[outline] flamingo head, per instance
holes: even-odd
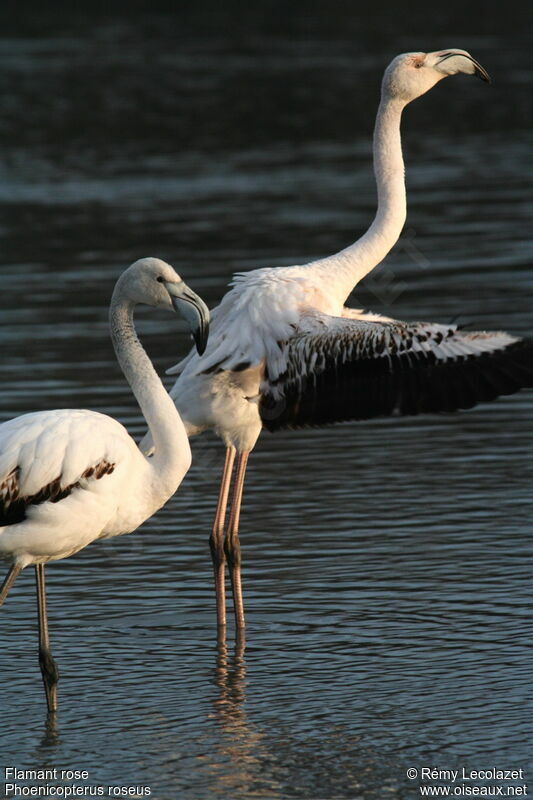
[[[209,330],[209,311],[203,300],[189,287],[169,264],[157,258],[143,258],[132,264],[119,278],[116,289],[121,291],[133,303],[165,308],[177,311],[185,320],[191,332],[200,355],[205,351]]]
[[[475,75],[485,81],[490,83],[490,77],[484,68],[466,51],[456,48],[429,53],[419,52],[406,53],[398,56],[390,63],[384,74],[382,86],[382,94],[387,97],[398,99],[404,103],[408,103],[425,93],[443,78],[459,73]]]

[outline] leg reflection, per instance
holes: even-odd
[[[225,628],[219,627],[217,637],[217,653],[215,677],[216,683],[220,690],[216,703],[217,711],[223,716],[227,717],[226,722],[231,718],[234,724],[243,712],[241,706],[245,699],[245,684],[246,668],[244,655],[245,649],[245,629],[236,629],[236,636],[233,654],[230,664]]]
[[[244,792],[257,786],[261,780],[265,761],[271,762],[274,756],[265,749],[263,732],[251,720],[247,712],[246,695],[248,686],[244,628],[236,629],[233,651],[227,644],[225,628],[218,631],[216,663],[214,678],[218,691],[214,701],[214,712],[212,716],[218,729],[216,745],[212,752],[212,760],[209,764],[209,770],[212,796],[242,797]]]

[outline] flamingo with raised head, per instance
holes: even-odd
[[[263,427],[272,431],[397,414],[402,415],[465,409],[533,384],[532,345],[504,332],[464,332],[456,326],[424,322],[408,323],[346,307],[344,303],[352,290],[388,253],[398,239],[406,218],[406,196],[400,132],[401,115],[406,105],[452,74],[463,73],[491,81],[485,69],[466,51],[454,48],[435,52],[413,52],[396,56],[384,73],[373,143],[379,209],[368,231],[352,245],[329,257],[300,266],[259,269],[235,275],[232,287],[212,313],[211,342],[202,358],[192,352],[171,371],[179,375],[171,393],[190,436],[212,427],[226,445],[226,457],[210,544],[214,569],[218,625],[225,625],[225,560],[229,567],[237,628],[244,627],[238,528],[247,459]],[[226,525],[226,512],[235,462],[231,504]],[[150,436],[143,445],[150,448]]]
[[[0,556],[13,562],[0,591],[0,606],[23,568],[34,564],[36,574],[39,629],[39,659],[49,711],[56,712],[58,671],[51,653],[46,609],[45,563],[73,555],[96,539],[107,538],[133,531],[167,502],[177,489],[191,464],[191,451],[186,431],[179,414],[136,335],[133,322],[133,312],[136,305],[141,304],[178,311],[189,324],[199,355],[204,351],[208,338],[209,313],[204,303],[183,281],[171,266],[156,258],[145,258],[134,263],[119,277],[114,290],[109,311],[111,334],[117,358],[144,415],[156,447],[154,458],[146,458],[120,422],[103,414],[87,410],[60,409],[26,414],[0,425]]]

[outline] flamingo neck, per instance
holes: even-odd
[[[340,298],[343,303],[357,283],[385,258],[398,239],[406,219],[406,199],[404,165],[401,145],[400,128],[401,116],[405,103],[397,99],[383,97],[377,113],[373,141],[374,169],[377,187],[378,205],[376,215],[368,231],[354,243],[332,256],[314,263],[328,274],[328,280],[333,282]]]
[[[136,398],[152,436],[156,451],[149,461],[154,470],[157,485],[173,493],[190,466],[191,460],[191,451],[185,428],[176,407],[164,387],[136,334],[133,321],[134,302],[122,296],[119,280],[112,298],[109,315],[111,336],[117,358],[123,372]]]

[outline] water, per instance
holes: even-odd
[[[529,655],[532,393],[525,392],[464,414],[380,421],[262,437],[250,463],[242,520],[247,629],[245,646],[229,626],[227,643],[216,642],[208,538],[223,457],[221,444],[211,435],[194,441],[194,464],[176,497],[136,534],[93,546],[48,568],[50,627],[61,674],[58,721],[47,721],[37,662],[33,576],[23,573],[1,613],[1,766],[88,769],[87,785],[148,785],[157,800],[215,798],[418,798],[418,782],[405,779],[407,767],[526,768],[531,715]],[[231,4],[208,13],[52,16],[7,17],[0,42],[2,283],[0,325],[2,383],[0,420],[34,409],[80,405],[114,414],[138,437],[144,424],[112,356],[105,311],[116,276],[133,259],[150,253],[167,259],[213,305],[235,270],[303,261],[339,249],[360,234],[371,220],[375,199],[370,164],[370,138],[381,68],[397,51],[457,45],[470,49],[496,79],[492,88],[467,78],[448,81],[407,110],[403,124],[409,200],[407,230],[386,263],[359,288],[354,303],[403,318],[453,319],[524,334],[530,332],[531,246],[528,240],[527,105],[532,85],[520,12],[511,7],[474,18],[467,9],[436,11],[429,41],[425,8],[412,8],[412,36],[398,33],[399,11],[361,16],[342,3],[299,11],[270,3],[241,12]],[[171,315],[141,311],[138,328],[161,373],[184,353],[189,342]]]

